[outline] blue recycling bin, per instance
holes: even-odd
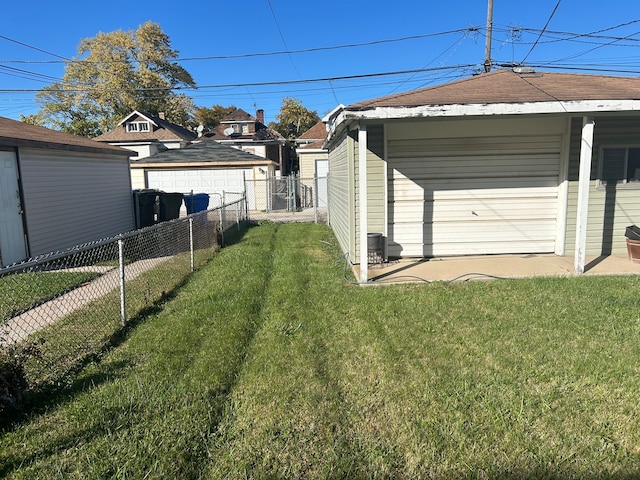
[[[184,201],[188,214],[196,213],[207,210],[209,203],[209,195],[205,193],[200,193],[196,194],[184,194]]]

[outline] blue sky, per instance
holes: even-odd
[[[65,68],[58,57],[72,58],[81,39],[120,29],[131,30],[148,20],[158,23],[179,52],[180,62],[192,75],[200,88],[186,92],[198,106],[234,105],[251,113],[264,108],[267,122],[274,121],[284,97],[294,97],[322,116],[340,103],[345,104],[467,77],[480,71],[484,57],[487,0],[408,0],[401,2],[374,0],[325,0],[321,1],[263,0],[188,2],[114,0],[97,4],[74,1],[33,0],[27,7],[19,1],[3,4],[3,27],[0,40],[0,116],[12,118],[36,112],[35,93],[21,90],[37,90],[62,77]],[[523,62],[536,68],[634,76],[640,75],[640,4],[635,0],[494,0],[494,26],[491,57],[499,64]],[[546,31],[538,38],[548,21]],[[571,34],[593,34],[578,37]]]

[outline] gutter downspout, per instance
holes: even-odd
[[[586,254],[588,208],[591,168],[593,147],[594,129],[595,123],[593,117],[584,116],[583,120],[580,155],[578,201],[577,206],[576,231],[576,236],[574,266],[576,274],[584,274]]]
[[[358,124],[358,170],[359,216],[358,223],[360,227],[359,236],[360,277],[359,279],[360,283],[366,283],[368,280],[368,267],[367,234],[368,226],[367,219],[368,215],[367,192],[367,130],[366,125]]]

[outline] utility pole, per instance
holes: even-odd
[[[487,20],[486,31],[485,55],[484,66],[485,73],[490,72],[492,66],[491,57],[491,43],[492,35],[493,13],[493,0],[488,0]]]

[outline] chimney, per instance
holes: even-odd
[[[256,112],[256,117],[258,121],[259,122],[263,124],[264,124],[264,110],[262,109],[258,109]]]
[[[159,112],[158,115],[159,118],[163,120],[165,120],[165,112]]]

